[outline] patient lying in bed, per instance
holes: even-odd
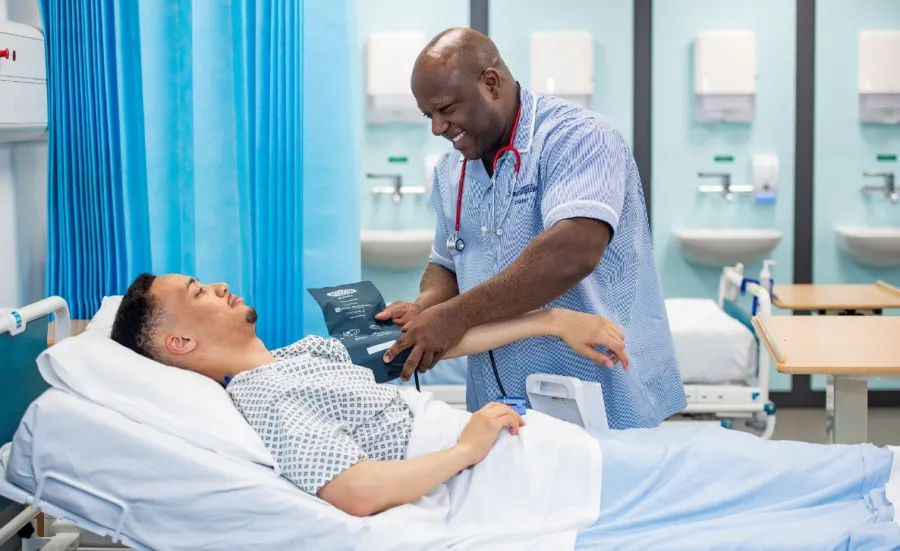
[[[490,479],[508,477],[524,496],[575,502],[571,516],[586,510],[588,522],[579,522],[578,548],[749,548],[756,549],[805,548],[900,548],[900,528],[894,507],[900,493],[896,451],[872,446],[824,446],[793,442],[764,441],[748,434],[720,429],[667,428],[609,431],[588,435],[572,425],[530,412],[524,418],[501,404],[490,404],[474,415],[450,419],[451,411],[424,407],[403,388],[376,384],[368,370],[354,366],[340,342],[311,336],[279,350],[269,351],[255,334],[256,312],[221,285],[204,285],[184,275],[143,275],[135,280],[122,300],[112,331],[113,340],[167,365],[198,372],[223,383],[239,411],[260,436],[287,479],[302,489],[355,516],[368,516],[409,505],[445,486],[464,485],[470,494],[490,485]],[[621,331],[604,319],[571,312],[546,311],[472,331],[447,358],[487,350],[518,339],[545,334],[557,335],[585,354],[594,355],[593,345],[604,345],[627,363]],[[453,503],[457,518],[480,510]],[[602,467],[602,498],[591,493]],[[564,486],[570,494],[553,496]],[[524,505],[510,499],[509,508]]]

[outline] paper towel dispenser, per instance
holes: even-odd
[[[47,97],[47,86],[44,39],[40,31],[27,25],[6,21],[0,21],[0,142],[46,140],[48,120]]]
[[[755,34],[751,31],[740,31],[717,30],[701,32],[694,41],[694,88],[695,100],[694,119],[699,122],[751,122],[755,114],[755,99],[757,78]]]
[[[859,36],[858,67],[859,115],[862,122],[886,124],[897,124],[900,120],[900,31],[886,30],[867,30],[861,32]]]
[[[539,94],[554,95],[586,108],[590,108],[594,89],[594,54],[593,39],[590,33],[579,31],[560,31],[558,32],[541,32],[532,34],[531,50],[532,64],[532,89]]]
[[[376,33],[368,36],[367,53],[367,93],[366,116],[368,122],[372,124],[382,124],[399,122],[425,124],[428,120],[418,108],[411,90],[411,80],[412,70],[416,59],[429,40],[428,36],[423,33],[398,33]]]

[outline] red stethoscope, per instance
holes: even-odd
[[[492,225],[496,225],[496,184],[497,166],[500,159],[505,152],[510,151],[515,155],[515,161],[513,183],[514,190],[520,167],[521,158],[519,150],[513,145],[520,118],[522,108],[520,103],[516,116],[508,144],[497,151],[493,160],[493,173],[491,178],[492,186]],[[455,255],[465,250],[465,242],[459,235],[461,215],[461,208],[467,160],[464,158],[459,180],[454,233],[447,238],[447,247],[450,253]],[[502,230],[498,228],[490,229],[482,228],[483,232],[490,231],[498,236],[502,235]]]

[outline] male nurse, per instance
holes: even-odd
[[[551,96],[537,95],[516,82],[491,39],[471,29],[455,28],[441,32],[424,48],[414,64],[411,87],[419,108],[430,121],[433,134],[446,138],[453,146],[436,165],[432,198],[437,217],[434,244],[416,301],[395,303],[378,316],[404,326],[406,332],[385,354],[387,361],[412,346],[403,374],[405,381],[415,372],[429,369],[474,326],[499,321],[547,307],[560,307],[604,316],[624,330],[629,366],[604,366],[575,352],[553,336],[528,339],[468,358],[467,409],[472,412],[505,395],[526,397],[525,382],[530,373],[551,373],[601,382],[610,428],[654,427],[686,405],[655,261],[638,170],[625,140],[606,118]]]

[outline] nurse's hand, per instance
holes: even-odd
[[[403,325],[404,332],[386,352],[383,360],[389,362],[407,348],[413,348],[405,362],[400,378],[407,382],[416,370],[423,373],[438,363],[448,351],[460,343],[468,329],[463,321],[452,308],[442,303],[422,311],[411,320]]]
[[[629,361],[625,349],[624,339],[625,335],[621,328],[605,317],[564,309],[554,309],[556,332],[574,350],[594,361],[607,367],[613,367],[615,363],[621,361],[623,368],[628,369]],[[602,353],[595,349],[598,345],[608,348],[608,355]]]
[[[418,304],[402,301],[392,303],[381,312],[375,315],[375,319],[380,321],[391,320],[396,324],[401,326],[405,325],[421,314],[422,309]]]

